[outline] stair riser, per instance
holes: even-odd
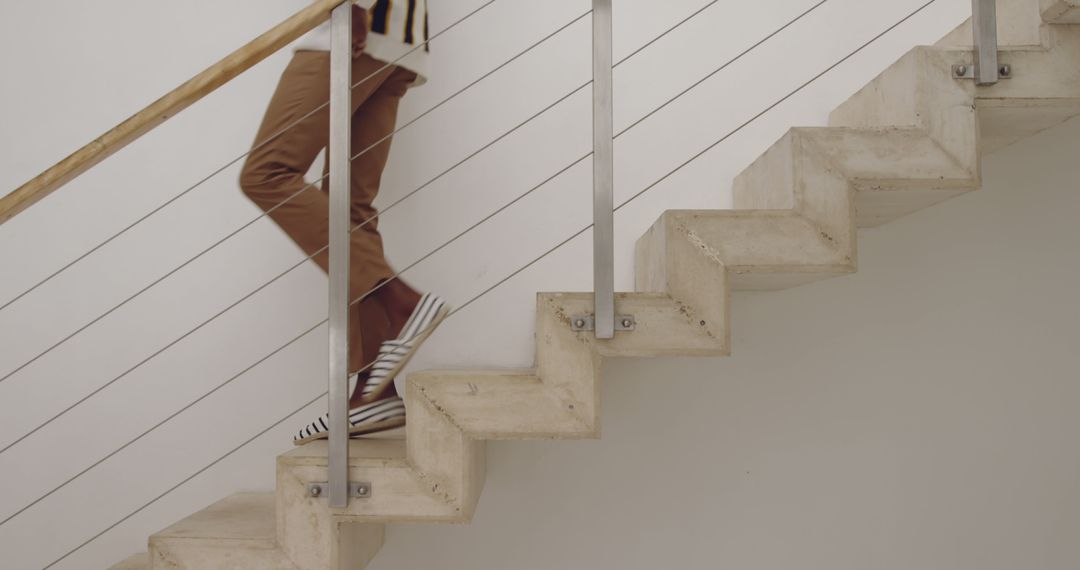
[[[297,566],[304,569],[319,569],[346,570],[362,568],[374,557],[384,542],[385,527],[380,524],[359,524],[340,521],[326,509],[326,499],[311,498],[306,492],[308,482],[327,482],[325,468],[289,468],[278,463],[276,501],[277,533],[278,544]],[[305,481],[304,477],[319,474],[323,477]]]
[[[409,422],[407,433],[407,455],[409,463],[419,483],[432,495],[453,509],[453,514],[458,520],[467,521],[471,519],[482,488],[486,472],[486,448],[485,443],[470,439],[444,410],[424,396],[413,383],[407,383],[406,398]]]
[[[594,427],[581,419],[567,403],[560,400],[541,382],[534,370],[498,374],[458,371],[426,373],[410,376],[409,383],[426,398],[453,419],[454,424],[471,438],[477,440],[564,439],[582,439],[594,436]]]

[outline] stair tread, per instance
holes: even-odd
[[[349,441],[349,458],[351,466],[368,468],[384,466],[391,464],[402,464],[406,462],[406,444],[404,439],[356,438]],[[328,442],[324,440],[318,440],[296,448],[279,456],[279,461],[289,465],[316,465],[323,466],[327,465]]]
[[[835,246],[822,231],[797,213],[785,210],[668,210],[664,215],[677,219],[720,256],[728,268],[738,273],[770,270],[777,266],[794,267],[804,266],[808,270],[835,272],[836,267],[851,262],[840,258]]]
[[[118,564],[111,567],[109,570],[148,570],[150,567],[150,559],[148,553],[140,553],[131,556]]]
[[[260,492],[258,493],[239,493],[226,498],[190,516],[154,535],[151,540],[161,541],[182,540],[242,541],[249,542],[254,546],[276,547],[276,519],[275,514],[276,500],[273,492]]]

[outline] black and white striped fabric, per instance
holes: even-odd
[[[350,432],[357,432],[369,427],[396,419],[404,419],[406,414],[405,402],[400,398],[395,396],[365,405],[350,411],[349,416]],[[320,434],[326,434],[329,430],[329,415],[325,414],[309,424],[294,436],[294,440],[297,441],[311,438]]]
[[[397,339],[386,341],[381,345],[378,357],[371,367],[368,380],[364,386],[361,394],[364,399],[375,397],[383,392],[412,356],[418,348],[440,322],[447,316],[449,307],[445,301],[436,295],[428,293],[423,296],[402,330]]]

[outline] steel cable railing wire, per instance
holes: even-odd
[[[84,402],[102,391],[167,350],[190,336],[240,304],[268,287],[301,266],[307,261],[327,250],[329,246],[324,246],[310,255],[277,275],[273,278],[213,315],[192,329],[170,342],[107,383],[99,387],[70,405],[41,424],[6,445],[0,449],[1,454],[23,441]],[[572,91],[561,97],[541,110],[475,151],[412,191],[403,196],[381,211],[385,213],[402,202],[424,189],[481,153],[487,149],[493,146],[510,135],[571,97],[592,83],[591,80],[584,83]],[[713,0],[668,29],[658,36],[618,61],[613,67],[617,68],[645,49],[677,29],[694,17],[717,3],[719,0]],[[557,30],[510,60],[516,59],[531,49],[569,27],[583,18],[591,12],[590,10]],[[494,73],[509,63],[508,61],[460,90],[455,96],[466,90],[480,81]],[[540,187],[536,186],[524,195],[496,211],[496,213],[501,212],[513,204],[533,191]],[[357,231],[378,217],[373,216],[354,227],[352,231]],[[460,235],[449,242],[444,244],[424,257],[420,261],[429,257],[462,236]],[[384,140],[390,137],[393,133],[381,140],[374,143],[356,156],[358,156],[380,144]],[[789,23],[757,43],[754,47],[761,44],[762,42],[775,35],[787,27]],[[590,155],[586,155],[567,168],[572,167]],[[244,228],[242,227],[231,234],[222,240],[227,239]],[[148,288],[168,277],[168,273],[166,276],[151,284]],[[751,50],[746,50],[737,57],[741,57]],[[805,12],[798,17],[799,19],[810,12]],[[119,305],[108,311],[111,312],[119,308]],[[312,184],[316,184],[323,179],[320,178]],[[169,273],[174,273],[181,268],[178,268]],[[414,122],[421,117],[418,117],[411,122]],[[551,179],[541,183],[541,186],[545,183]],[[556,174],[561,174],[565,169]],[[485,221],[493,216],[488,216]],[[7,521],[0,521],[1,524]],[[80,331],[76,331],[72,336]],[[282,203],[288,202],[287,199]],[[401,128],[407,127],[407,124]],[[216,247],[216,243],[215,245],[210,248]],[[13,374],[17,370],[8,375]],[[2,381],[5,377],[0,379]]]
[[[151,289],[158,285],[269,215],[302,193],[313,188],[329,176],[325,174],[224,236],[126,298],[106,311],[75,330],[25,362],[0,377],[0,384],[15,375],[49,353]],[[514,62],[590,14],[590,10],[536,42],[435,105],[371,144],[351,157],[353,161],[372,150],[467,91],[472,87]],[[383,215],[462,163],[458,163],[446,172],[409,193],[382,210]],[[371,216],[352,230],[355,231],[373,221],[378,216]],[[273,136],[279,136],[288,129],[284,129]],[[271,141],[272,137],[261,144]],[[326,106],[324,105],[312,113]]]
[[[167,344],[161,349],[151,354],[134,366],[126,370],[120,375],[99,388],[83,397],[78,401],[29,432],[18,438],[0,450],[1,453],[20,443],[28,437],[36,433],[57,419],[64,416],[69,411],[92,397],[96,394],[104,390],[113,383],[118,381],[126,376],[139,367],[151,361],[151,359],[157,356],[202,328],[244,301],[254,296],[290,272],[298,268],[315,256],[320,254],[326,250],[328,246],[324,246],[309,256],[300,260],[291,267],[275,276],[268,282],[260,286],[231,304],[185,334]],[[131,440],[119,448],[111,452],[74,476],[67,479],[65,483],[61,484],[37,499],[21,508],[13,514],[0,521],[0,526],[21,514],[50,496],[90,470],[114,456],[124,449],[130,446],[169,420],[176,417],[180,413],[201,402],[207,397],[216,392],[232,381],[240,377],[240,375],[237,375],[224,382],[211,391],[198,398],[193,402],[182,408],[146,432]],[[450,172],[455,168],[468,161],[488,148],[495,145],[500,140],[506,137],[553,108],[563,103],[563,101],[580,92],[585,87],[592,83],[592,81],[586,81],[586,82],[567,94],[555,100],[551,105],[547,106],[531,116],[531,117],[513,127],[510,131],[501,135],[452,166],[442,173],[418,188],[393,204],[403,202],[408,196],[417,192],[431,184],[437,179]],[[502,212],[538,189],[546,185],[550,181],[559,176],[578,164],[584,159],[589,157],[590,153],[584,157],[557,172],[553,175],[541,181],[539,185],[535,186],[509,203],[504,205],[478,222],[466,230],[458,234],[453,238],[434,249],[426,255],[415,261],[397,274],[401,274],[434,255],[438,252],[461,238],[488,220]],[[714,0],[704,5],[700,9],[684,19],[674,26],[666,30],[659,36],[653,39],[630,54],[620,59],[613,67],[617,68],[647,48],[672,32],[682,25],[688,22],[692,18],[718,2],[718,0]],[[352,230],[354,231],[359,230],[366,223],[375,218],[370,218]],[[380,285],[367,292],[361,298],[365,297],[382,286]],[[570,25],[580,20],[586,13],[579,17],[569,24],[560,29],[564,29]],[[259,360],[253,367],[261,362],[278,351],[274,352]],[[287,345],[299,340],[299,337],[284,345],[279,350],[284,349]],[[774,36],[779,30],[773,33],[769,37]],[[241,372],[241,376],[246,371],[250,367]],[[798,17],[806,15],[805,13]],[[741,53],[738,57],[742,57]],[[377,141],[375,145],[379,145]],[[317,327],[324,323],[320,323]]]
[[[301,260],[291,267],[209,319],[156,352],[105,385],[96,390],[71,406],[1,450],[0,454],[60,417],[81,403],[109,386],[198,330],[210,322],[303,264],[326,249],[325,247]],[[589,152],[491,213],[415,261],[396,273],[395,277],[400,276],[458,240],[545,185],[591,156]],[[54,493],[58,491],[85,473],[118,453],[165,423],[217,391],[240,376],[239,374],[232,377],[206,394],[185,406],[149,430],[115,450],[53,489],[6,518],[0,522],[0,526],[11,520]],[[780,32],[807,15],[828,0],[822,0],[780,28],[723,64],[719,69],[725,68],[744,56],[757,46]],[[627,61],[646,47],[674,30],[694,16],[692,15],[666,31],[657,38],[617,62],[615,68]],[[580,87],[532,117],[538,116],[580,90]],[[384,282],[354,300],[353,305],[382,287]],[[294,342],[299,341],[299,336],[257,362],[256,365]],[[664,103],[661,107],[666,106],[683,95],[685,91]],[[717,2],[715,0],[693,14],[695,15]],[[571,237],[575,237],[589,228],[585,228]],[[712,71],[709,76],[715,75],[716,71]],[[324,323],[320,323],[314,326],[319,326]],[[622,132],[629,130],[625,128]]]
[[[617,212],[685,167],[757,120],[862,51],[893,30],[923,11],[938,0],[929,0],[901,19],[767,107],[672,170],[619,204],[612,211]],[[50,568],[140,512],[189,481],[211,468],[325,396],[327,391],[318,396],[204,467],[149,501],[54,561],[44,568]],[[589,224],[476,295],[453,311],[447,318],[455,315],[583,234],[594,226]],[[255,366],[283,350],[327,322],[325,319],[299,336],[278,348],[257,362]],[[560,171],[565,173],[572,165]]]
[[[256,150],[264,146],[318,112],[330,105],[327,101],[273,134],[265,140],[257,142],[252,148],[223,165],[181,192],[162,203],[89,250],[67,263],[26,290],[0,305],[0,311],[4,310],[54,278],[158,213],[244,159]],[[415,45],[399,57],[354,84],[353,88],[360,86],[391,66],[403,60],[426,46],[432,41],[458,26],[498,0],[489,0],[441,30],[433,34],[426,40]],[[287,202],[291,197],[282,202]]]

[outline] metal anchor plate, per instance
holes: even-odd
[[[574,332],[595,331],[595,317],[592,313],[587,315],[579,315],[571,317],[571,327]],[[636,318],[632,315],[616,315],[615,320],[615,330],[625,332],[634,330],[636,326]]]
[[[966,63],[964,64],[956,64],[952,66],[952,74],[955,79],[976,79],[976,67],[974,64]],[[1012,69],[1010,64],[1001,64],[999,67],[998,77],[1001,79],[1012,79]]]
[[[363,499],[372,497],[372,487],[371,483],[365,482],[350,482],[348,492],[349,498],[358,498]],[[314,483],[309,483],[307,487],[308,495],[313,498],[325,497],[329,495],[329,483],[325,482],[316,482]]]

